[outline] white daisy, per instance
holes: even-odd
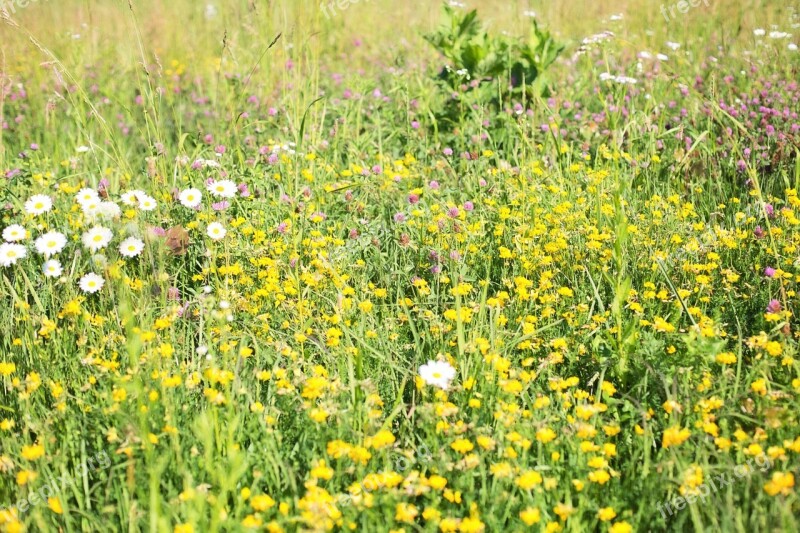
[[[87,202],[100,202],[99,194],[94,189],[88,188],[82,188],[77,194],[75,198],[77,203],[81,204],[81,205]]]
[[[94,220],[100,213],[101,201],[98,197],[97,199],[90,200],[80,203],[81,210],[86,218],[90,220]]]
[[[213,222],[208,225],[207,230],[207,235],[213,240],[218,240],[224,238],[227,232],[225,228],[221,223],[217,222]]]
[[[42,268],[43,274],[47,277],[57,278],[61,275],[63,271],[61,263],[57,260],[49,260],[44,263]]]
[[[135,237],[128,237],[120,243],[119,250],[121,255],[125,257],[132,258],[140,255],[144,247],[144,243],[142,240]]]
[[[121,217],[121,210],[119,206],[114,202],[110,201],[102,201],[99,206],[99,214],[106,219],[115,219]]]
[[[85,247],[89,249],[90,251],[95,252],[106,247],[113,237],[113,233],[110,229],[100,226],[94,226],[82,235],[82,241]]]
[[[220,180],[218,181],[213,181],[207,185],[207,190],[214,196],[225,198],[231,198],[235,196],[237,192],[237,186],[232,180]]]
[[[27,251],[25,247],[19,244],[13,243],[4,243],[0,245],[0,266],[5,267],[12,266],[19,260],[27,256]]]
[[[52,200],[48,195],[38,194],[29,198],[26,202],[24,206],[27,213],[33,215],[38,215],[50,211],[53,205]]]
[[[132,190],[126,192],[121,195],[121,200],[125,205],[130,206],[138,206],[140,203],[139,197],[147,196],[143,191],[139,190]]]
[[[88,273],[81,278],[79,282],[80,289],[85,293],[91,294],[100,291],[104,285],[105,281],[102,277],[95,273]]]
[[[37,253],[49,258],[49,257],[62,251],[67,242],[66,236],[59,232],[55,231],[51,231],[40,236],[34,243]]]
[[[202,197],[201,191],[195,188],[190,188],[181,192],[179,196],[179,200],[182,205],[188,208],[193,208],[197,206],[201,203]]]
[[[148,195],[144,194],[139,197],[139,203],[138,207],[144,211],[152,211],[157,207],[157,203],[155,199]]]
[[[7,227],[3,230],[2,235],[3,239],[8,242],[17,242],[23,240],[26,236],[26,231],[24,227],[18,224],[14,224]]]
[[[455,370],[448,362],[430,361],[419,368],[419,375],[427,384],[435,386],[445,390],[449,387],[450,383],[454,378],[456,374]]]

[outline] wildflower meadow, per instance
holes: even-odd
[[[176,0],[0,1],[0,532],[463,532],[791,532],[800,530],[800,376],[798,311],[800,268],[800,4],[792,0],[570,1],[520,0]]]

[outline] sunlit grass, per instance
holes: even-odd
[[[425,2],[393,3],[375,0],[351,5],[327,18],[316,2],[122,3],[39,2],[10,15],[2,25],[0,198],[0,531],[315,531],[764,531],[797,529],[800,380],[794,319],[800,270],[800,185],[797,14],[784,2],[713,2],[668,23],[651,3],[471,2],[493,34],[525,35],[532,11],[566,49],[547,73],[550,91],[513,93],[503,75],[488,81],[498,94],[470,92],[468,80],[449,95],[437,77],[444,63],[421,37],[440,21],[439,6]],[[435,119],[447,105],[458,112],[448,125]]]

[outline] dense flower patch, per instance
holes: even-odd
[[[428,109],[438,85],[430,83],[415,97],[405,93],[414,74],[380,66],[370,73],[331,74],[311,91],[325,102],[292,100],[291,89],[313,65],[283,62],[284,84],[273,96],[247,85],[249,69],[226,67],[227,87],[212,96],[205,69],[173,61],[150,88],[131,96],[135,82],[103,76],[81,89],[61,76],[42,84],[65,98],[52,106],[94,107],[107,121],[52,134],[38,112],[34,70],[17,72],[4,94],[4,139],[16,153],[5,152],[0,187],[0,531],[145,529],[181,532],[229,530],[500,531],[769,530],[796,526],[800,390],[796,315],[800,269],[797,52],[779,38],[762,35],[746,56],[735,50],[701,66],[689,63],[699,44],[663,42],[664,51],[632,55],[609,31],[577,44],[563,61],[550,97],[514,105],[505,114],[506,133],[494,130],[479,105],[454,132],[439,136]],[[780,40],[788,65],[727,75],[748,57],[768,58]]]

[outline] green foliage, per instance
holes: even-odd
[[[403,39],[418,32],[417,4],[393,3],[391,39],[367,10],[382,7],[377,0],[332,13],[327,25],[308,24],[310,0],[253,2],[247,25],[230,25],[230,17],[202,18],[206,3],[138,1],[130,25],[128,4],[76,9],[63,4],[27,8],[35,37],[53,33],[42,58],[23,30],[7,32],[0,101],[0,232],[15,223],[24,227],[26,255],[0,270],[0,533],[8,531],[298,531],[794,531],[800,514],[794,476],[800,464],[800,369],[796,315],[800,299],[800,166],[786,139],[774,134],[757,150],[745,118],[707,103],[760,93],[779,79],[792,86],[800,54],[774,53],[768,36],[754,50],[750,29],[702,68],[714,35],[693,30],[665,62],[638,62],[637,53],[669,39],[676,26],[647,26],[648,9],[631,9],[614,31],[620,38],[587,47],[579,60],[552,68],[563,48],[533,21],[525,39],[499,35],[499,28],[519,28],[517,3],[485,0],[498,31],[489,33],[475,13],[445,8],[445,25],[426,37],[450,67],[421,85],[410,66],[431,56]],[[690,495],[700,469],[704,483],[767,454],[771,463],[677,512],[662,514],[659,506]],[[46,278],[35,242],[47,230],[67,234],[62,276]],[[121,216],[99,222],[75,200],[82,188],[98,189],[99,180]],[[596,31],[597,18],[574,17],[574,2],[550,10],[555,28],[579,38]],[[457,374],[446,391],[423,381],[419,367],[432,360],[449,363]],[[41,499],[14,518],[1,510],[38,494],[56,479],[65,479],[54,503]],[[97,222],[114,229],[113,241],[99,253],[89,252],[81,236]],[[249,188],[220,205],[205,185],[223,176]],[[86,20],[96,39],[76,39],[54,15]],[[99,293],[83,293],[78,280],[89,271],[102,275],[106,283]],[[129,234],[146,240],[141,256],[125,258],[119,245]],[[52,197],[52,211],[28,214],[25,201],[36,193]],[[154,196],[157,210],[121,202],[132,189]],[[189,186],[203,191],[201,206],[189,208],[178,200]],[[347,55],[356,23],[365,30],[359,53]],[[758,21],[783,20],[771,5],[751,14]],[[85,469],[87,459],[106,452],[110,466]],[[206,233],[213,221],[228,229],[221,241]],[[759,75],[737,75],[753,64],[761,65]],[[795,98],[788,86],[768,96]],[[621,74],[636,76],[635,83],[613,81]],[[137,48],[138,23],[147,37]],[[282,46],[267,45],[280,32]]]
[[[478,17],[477,9],[466,12],[445,4],[443,22],[437,30],[423,36],[447,61],[435,80],[442,92],[440,107],[434,111],[441,130],[450,131],[471,116],[474,109],[484,109],[490,112],[499,112],[515,100],[525,102],[538,97],[547,96],[550,91],[545,73],[557,59],[565,47],[539,26],[535,18],[531,18],[529,33],[525,38],[505,35],[492,35],[485,28]]]

